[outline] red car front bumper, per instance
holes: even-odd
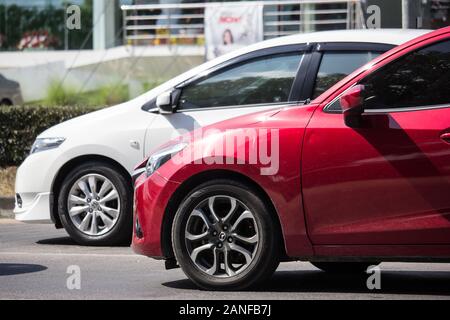
[[[164,258],[161,237],[164,213],[170,198],[180,184],[164,178],[156,172],[147,178],[144,172],[136,181],[135,186],[134,205],[135,207],[133,221],[134,229],[132,243],[132,249],[139,254],[155,258]],[[139,232],[135,232],[138,225],[140,229]]]

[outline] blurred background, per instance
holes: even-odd
[[[242,18],[246,8],[258,7],[261,11],[260,23],[251,23],[244,27],[244,36],[254,33],[259,35],[254,41],[302,32],[379,27],[384,28],[427,28],[434,29],[449,25],[450,0],[366,0],[254,1],[217,3],[213,1],[183,0],[158,1],[148,0],[0,0],[0,91],[14,91],[15,84],[20,93],[3,94],[0,98],[0,104],[90,105],[101,106],[116,104],[134,97],[150,89],[156,85],[223,52],[217,48],[207,55],[207,47],[213,46],[205,36],[214,26],[209,19],[215,10],[223,15],[224,9],[223,5],[236,8],[243,13],[232,12]],[[79,6],[79,28],[69,29],[67,25],[72,5]]]

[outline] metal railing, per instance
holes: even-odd
[[[124,44],[133,45],[166,45],[170,44],[185,45],[203,45],[205,40],[204,23],[204,14],[205,8],[215,3],[190,3],[143,5],[125,5],[121,7],[123,18],[123,38]],[[245,2],[250,5],[263,5],[264,39],[304,32],[339,29],[356,29],[362,27],[362,13],[360,0],[283,0],[277,1]]]

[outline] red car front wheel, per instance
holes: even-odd
[[[178,262],[185,273],[192,281],[202,288],[223,290],[232,289],[244,289],[259,284],[272,275],[279,262],[279,237],[273,215],[268,209],[257,193],[245,186],[230,180],[216,180],[201,185],[194,190],[184,199],[175,217],[172,232],[173,248]]]

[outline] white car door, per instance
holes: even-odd
[[[296,47],[296,49],[254,57],[225,66],[216,70],[205,76],[200,77],[181,87],[181,92],[176,111],[171,114],[158,114],[146,132],[145,145],[145,153],[148,154],[160,145],[180,135],[197,128],[239,116],[297,102],[297,94],[300,90],[301,81],[298,81],[300,72],[299,67],[305,63],[305,53]]]

